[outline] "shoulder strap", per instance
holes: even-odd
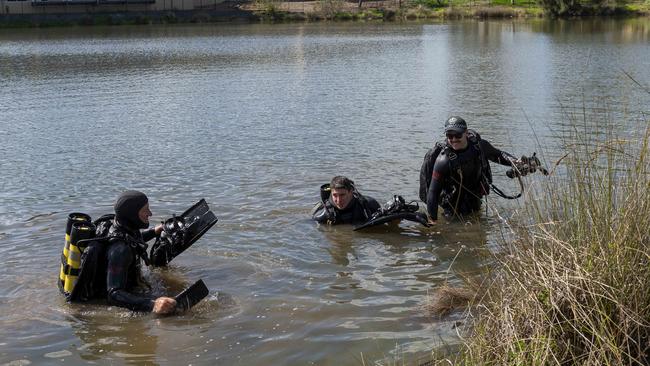
[[[482,175],[485,182],[486,194],[489,192],[487,189],[489,187],[498,195],[503,198],[510,199],[516,199],[522,196],[523,190],[523,184],[519,178],[519,182],[521,190],[518,194],[514,195],[507,195],[501,190],[493,184],[492,179],[491,167],[481,148],[480,143],[481,139],[480,134],[473,130],[468,130],[468,138],[473,145],[478,149],[480,156],[482,171]]]
[[[109,243],[113,243],[117,241],[123,241],[134,250],[139,257],[144,261],[145,265],[149,266],[151,262],[147,253],[148,245],[142,241],[137,240],[130,235],[120,230],[113,229],[107,234]]]
[[[364,213],[365,219],[369,219],[372,213],[372,212],[369,211],[368,206],[368,202],[367,198],[355,190],[354,193],[355,197],[358,199],[359,203],[361,206]]]
[[[481,166],[481,173],[485,184],[486,194],[489,186],[492,186],[492,177],[491,168],[489,163],[481,147],[480,143],[482,139],[479,133],[474,130],[468,129],[468,139],[470,143],[479,153]]]

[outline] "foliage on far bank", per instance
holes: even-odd
[[[519,222],[511,226],[513,237],[505,244],[489,286],[475,310],[477,319],[456,364],[471,365],[650,365],[650,221],[650,128],[641,136],[630,135],[628,141],[612,136],[589,136],[589,131],[575,131],[566,141],[573,141],[559,167],[562,174],[527,200],[530,205],[523,213]],[[639,126],[647,126],[649,121],[640,121]]]
[[[447,0],[418,0],[414,2],[404,1],[402,6],[395,6],[396,2],[391,2],[392,5],[381,5],[373,4],[377,7],[358,7],[357,3],[341,0],[321,0],[309,3],[302,9],[294,3],[290,3],[272,0],[257,0],[252,7],[255,15],[260,19],[264,21],[322,20],[346,21],[351,20],[357,21],[370,20],[403,20],[436,19],[448,18],[452,19],[467,18],[503,18],[526,17],[538,17],[543,14],[542,9],[536,6],[522,7],[498,6],[448,6]]]
[[[356,4],[352,5],[344,0],[321,0],[309,3],[308,9],[291,9],[291,5],[286,6],[287,2],[280,2],[272,0],[256,0],[254,7],[254,12],[262,21],[287,21],[306,20],[310,21],[321,20],[329,20],[342,21],[353,20],[357,21],[362,20],[394,20],[397,13],[395,10],[386,8],[359,8]]]
[[[626,7],[628,0],[538,0],[543,9],[549,14],[553,16],[569,16],[592,15],[611,15],[628,13],[630,9]]]
[[[409,20],[451,18],[513,18],[550,16],[559,17],[590,15],[640,15],[649,14],[645,6],[637,2],[630,3],[626,0],[423,0],[381,1],[366,5],[363,1],[357,2],[342,0],[322,0],[298,3],[273,0],[255,0],[254,13],[261,19],[271,21],[304,20],[393,20],[400,19]]]
[[[483,17],[490,17],[492,13],[497,17],[509,17],[538,15],[542,13],[555,17],[563,17],[591,15],[641,15],[648,14],[648,3],[637,0],[489,0],[485,1],[471,0],[414,0],[411,5],[425,7],[431,9],[448,9],[447,13],[460,12],[466,16]]]
[[[92,13],[84,14],[40,14],[0,19],[0,28],[17,28],[63,26],[126,25],[166,24],[177,23],[207,23],[229,21],[237,19],[252,21],[270,21],[274,22],[331,20],[338,21],[378,21],[435,19],[486,18],[527,18],[548,15],[555,17],[564,17],[586,15],[650,15],[650,1],[636,0],[384,0],[368,2],[364,0],[359,1],[341,0],[287,1],[277,0],[243,0],[235,7],[240,11],[235,17],[204,10],[193,11]]]

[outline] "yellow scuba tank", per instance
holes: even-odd
[[[65,283],[66,277],[69,273],[68,259],[69,255],[70,237],[71,232],[73,223],[78,222],[84,222],[91,223],[91,217],[84,213],[74,212],[69,214],[66,226],[65,237],[65,241],[61,258],[61,263],[59,279],[58,283],[60,291],[64,292]]]
[[[71,230],[67,262],[68,268],[68,272],[66,275],[64,285],[64,293],[69,294],[73,289],[78,278],[81,265],[81,255],[88,243],[79,243],[85,239],[90,239],[95,237],[95,227],[92,223],[80,221],[81,222],[73,222]]]

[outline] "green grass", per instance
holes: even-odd
[[[449,6],[449,2],[446,0],[414,0],[412,4],[416,6],[420,5],[421,6],[427,7],[432,9],[439,8],[443,8]]]
[[[498,5],[505,6],[526,7],[534,7],[538,5],[535,1],[523,0],[518,0],[514,1],[508,0],[491,0],[489,4],[493,6]]]
[[[626,4],[625,7],[630,13],[636,13],[641,14],[650,15],[650,1],[646,1],[645,3],[640,3]]]

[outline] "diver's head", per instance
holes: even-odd
[[[331,192],[330,199],[333,205],[338,209],[342,210],[346,208],[350,203],[354,197],[353,193],[355,189],[353,181],[346,177],[342,176],[335,176],[330,183]]]
[[[149,208],[148,199],[144,193],[137,191],[130,190],[124,192],[119,196],[114,205],[114,208],[117,221],[122,225],[134,230],[148,228],[149,224],[149,218],[152,214]]]
[[[447,139],[447,143],[455,150],[461,150],[466,148],[468,144],[467,135],[467,125],[466,121],[462,118],[457,116],[451,116],[445,123],[445,134]]]

